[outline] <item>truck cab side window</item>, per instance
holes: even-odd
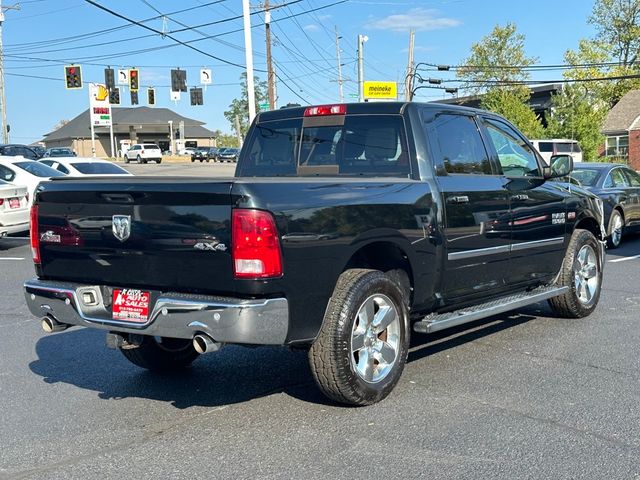
[[[465,115],[449,114],[437,115],[434,124],[437,141],[439,147],[441,159],[447,173],[454,174],[493,174],[490,163],[473,117]]]
[[[535,154],[525,141],[512,129],[506,124],[489,119],[484,119],[484,123],[487,129],[490,140],[494,147],[504,174],[508,177],[535,176],[540,176],[540,170]]]

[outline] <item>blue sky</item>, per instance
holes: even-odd
[[[294,102],[326,103],[338,101],[335,26],[341,36],[341,51],[347,99],[356,92],[356,46],[358,34],[366,34],[370,39],[365,45],[365,80],[403,80],[406,67],[409,27],[416,28],[415,61],[437,64],[460,64],[469,54],[470,46],[492,30],[495,25],[513,22],[526,37],[527,54],[538,58],[541,64],[561,63],[565,50],[576,47],[579,39],[593,36],[593,29],[586,21],[594,3],[590,0],[540,0],[533,2],[518,0],[353,0],[309,13],[302,13],[333,3],[337,0],[271,0],[272,4],[294,2],[272,12],[273,53],[276,71],[283,81],[277,84],[278,105]],[[103,82],[105,65],[117,68],[139,67],[142,86],[156,87],[157,106],[172,108],[180,114],[206,122],[208,128],[230,132],[230,127],[223,115],[232,99],[239,96],[239,76],[243,70],[184,47],[142,28],[115,17],[81,0],[23,0],[20,11],[7,10],[3,27],[8,122],[11,126],[11,142],[28,143],[39,140],[60,120],[73,118],[88,107],[88,90],[66,91],[63,80],[63,64],[72,62],[82,65],[84,81]],[[191,45],[225,61],[244,65],[244,41],[242,32],[226,33],[243,28],[241,19],[230,19],[242,14],[241,0],[184,0],[179,2],[164,0],[95,0],[108,8],[137,21],[193,7],[190,11],[145,22],[150,28],[167,31],[186,30],[172,34],[183,41],[198,40]],[[200,67],[213,69],[214,84],[205,89],[204,106],[190,106],[187,93],[176,106],[169,98],[170,68],[187,69],[189,86],[197,86]],[[262,14],[252,15],[255,69],[265,70],[265,38]],[[420,90],[419,101],[443,98],[437,90]],[[561,77],[561,72],[541,72],[532,79],[551,80]],[[71,38],[116,27],[124,27],[107,33]],[[182,24],[192,27],[213,22],[218,23],[187,31]],[[130,105],[129,92],[122,93],[123,106]],[[140,92],[140,105],[146,104],[146,90]],[[4,0],[4,7],[15,3]],[[455,78],[449,73],[441,78]],[[31,78],[25,75],[51,78]]]

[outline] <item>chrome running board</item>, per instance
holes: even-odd
[[[427,316],[422,320],[415,323],[412,330],[421,333],[431,333],[509,311],[542,301],[566,293],[569,289],[569,287],[546,286],[548,287],[540,287],[533,290],[497,299],[492,301],[445,313],[434,313]]]

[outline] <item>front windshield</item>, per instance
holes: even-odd
[[[24,162],[19,162],[15,163],[16,166],[22,169],[35,176],[43,178],[50,177],[56,177],[65,176],[65,174],[39,162],[31,161],[26,161]]]

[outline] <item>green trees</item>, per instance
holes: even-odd
[[[527,103],[530,97],[529,87],[521,83],[530,77],[525,67],[533,65],[538,59],[526,55],[524,47],[525,36],[517,32],[515,24],[509,23],[503,27],[498,24],[490,34],[471,47],[471,55],[465,61],[465,67],[458,70],[458,75],[466,81],[466,88],[477,94],[484,93],[481,103],[482,108],[498,113],[512,122],[526,135],[531,138],[538,138],[544,134],[544,129],[536,115]]]
[[[600,146],[605,142],[600,130],[608,112],[628,91],[640,88],[640,79],[634,78],[614,79],[620,77],[640,74],[640,70],[636,64],[640,47],[640,0],[596,0],[592,13],[588,20],[597,30],[594,38],[580,40],[577,50],[568,50],[565,54],[565,62],[569,67],[563,75],[568,80],[579,80],[564,88],[562,93],[554,97],[554,114],[547,130],[547,136],[574,138],[580,142],[586,160],[597,160]],[[583,81],[598,78],[614,78],[609,80],[591,81]]]
[[[247,76],[245,71],[240,75],[241,85],[241,97],[232,100],[228,110],[224,112],[225,118],[230,122],[232,130],[236,133],[236,117],[238,117],[240,128],[240,132],[244,138],[249,127],[249,114],[248,99]],[[254,77],[256,105],[266,102],[268,99],[267,82],[261,81],[258,77]]]

